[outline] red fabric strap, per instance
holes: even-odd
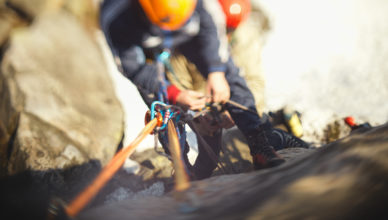
[[[167,87],[167,93],[168,99],[171,105],[172,104],[176,104],[176,101],[177,97],[181,91],[174,85],[173,86],[172,84]]]

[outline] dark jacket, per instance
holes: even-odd
[[[159,90],[159,83],[157,75],[157,67],[155,63],[146,62],[146,58],[152,58],[166,48],[172,49],[171,51],[178,50],[189,60],[195,64],[205,79],[210,72],[219,71],[225,71],[225,64],[222,63],[219,54],[219,42],[215,25],[211,17],[204,8],[201,0],[198,1],[196,8],[192,16],[189,20],[183,27],[176,31],[165,31],[154,25],[148,20],[137,0],[105,0],[101,7],[100,19],[101,27],[104,33],[114,55],[120,58],[123,74],[133,82],[138,88],[144,97],[144,93],[155,96]]]

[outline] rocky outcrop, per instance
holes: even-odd
[[[123,135],[123,112],[121,106],[116,97],[115,92],[100,50],[90,35],[73,15],[64,10],[48,11],[36,13],[32,10],[24,10],[36,16],[30,25],[12,31],[2,57],[0,77],[0,136],[1,174],[11,174],[25,170],[37,170],[60,169],[80,164],[95,159],[105,164],[115,153]],[[15,5],[21,1],[9,1]]]
[[[385,219],[388,215],[385,207],[388,200],[388,163],[386,159],[388,154],[388,123],[362,133],[356,133],[340,140],[324,146],[311,153],[273,169],[230,175],[216,176],[205,180],[194,182],[190,190],[180,194],[171,193],[161,197],[147,197],[135,200],[122,201],[84,211],[76,219],[220,219],[304,219],[308,218],[321,219]]]

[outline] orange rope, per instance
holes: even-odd
[[[126,159],[132,154],[137,146],[147,135],[151,133],[158,123],[158,119],[155,118],[149,122],[143,129],[133,142],[127,147],[120,150],[113,158],[103,169],[93,182],[70,203],[65,209],[68,216],[73,217],[77,215],[85,206],[98,192],[112,177],[120,168],[124,163]]]
[[[183,162],[181,158],[181,150],[178,137],[177,134],[174,124],[170,119],[167,124],[168,128],[168,134],[169,148],[171,155],[175,172],[174,179],[175,177],[175,187],[174,185],[175,190],[179,192],[188,189],[190,186],[189,178],[185,170]]]

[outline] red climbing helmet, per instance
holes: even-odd
[[[221,5],[226,17],[226,22],[227,28],[232,29],[233,29],[237,28],[239,24],[247,18],[250,12],[251,8],[250,0],[218,0],[220,4]]]

